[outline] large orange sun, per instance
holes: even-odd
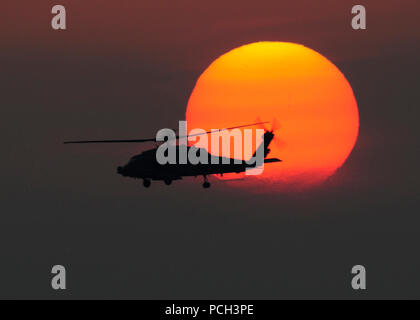
[[[284,161],[280,163],[266,164],[262,176],[248,177],[238,185],[255,186],[268,185],[275,190],[285,187],[307,187],[317,185],[331,175],[344,163],[354,146],[358,135],[359,121],[357,104],[351,86],[338,68],[322,55],[302,45],[280,42],[257,42],[237,48],[223,55],[214,61],[199,78],[189,100],[186,113],[189,129],[202,128],[207,130],[251,123],[258,119],[271,122],[274,118],[279,124],[275,131],[275,137],[270,146],[271,152],[268,157],[276,157]]]

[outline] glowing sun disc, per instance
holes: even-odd
[[[358,135],[359,123],[358,107],[351,86],[339,69],[325,57],[313,50],[299,44],[280,42],[258,42],[239,47],[219,57],[200,76],[190,97],[186,113],[189,128],[202,128],[206,130],[228,127],[252,122],[259,118],[265,121],[277,120],[281,126],[275,132],[275,138],[270,146],[271,152],[268,157],[276,157],[282,159],[283,163],[266,164],[262,176],[248,177],[238,186],[256,186],[269,184],[271,189],[281,189],[285,186],[306,187],[317,185],[333,174],[345,161],[354,147]]]

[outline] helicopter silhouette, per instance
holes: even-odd
[[[270,163],[281,162],[281,160],[276,158],[266,158],[271,151],[268,147],[274,138],[274,130],[265,130],[262,141],[255,152],[252,157],[253,161],[237,161],[238,159],[216,156],[211,154],[204,148],[198,148],[195,146],[184,146],[188,154],[191,148],[195,148],[194,152],[207,159],[206,163],[202,163],[192,164],[188,157],[186,163],[173,163],[160,164],[157,160],[157,155],[158,147],[150,149],[132,157],[126,165],[117,167],[117,173],[124,177],[128,177],[138,179],[143,179],[143,183],[144,187],[149,188],[152,180],[162,181],[167,185],[171,185],[174,180],[180,180],[184,177],[191,177],[204,176],[203,188],[209,188],[211,185],[208,179],[208,175],[231,173],[240,173],[253,168],[257,167],[256,154],[264,154],[263,163]],[[64,144],[80,144],[103,143],[134,143],[157,142],[155,137],[150,139],[110,140],[95,140],[65,141]],[[260,122],[256,123],[222,129],[220,131],[253,126],[263,124],[268,122]],[[175,148],[177,156],[182,152],[180,146],[176,144]],[[194,135],[210,134],[215,131],[210,131]],[[175,136],[175,140],[187,137]]]

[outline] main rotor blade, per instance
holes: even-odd
[[[177,140],[183,138],[208,134],[210,134],[214,131],[223,131],[240,128],[263,124],[270,123],[268,122],[259,122],[255,123],[249,124],[237,126],[227,128],[219,129],[213,129],[212,131],[208,131],[203,133],[199,133],[186,136],[176,136],[176,138]],[[171,139],[169,140],[173,140],[175,139]]]
[[[69,141],[65,141],[64,144],[83,144],[104,143],[136,143],[153,142],[157,142],[155,138],[151,138],[149,139],[137,139],[115,140],[91,140]],[[231,130],[232,129],[247,127],[261,124],[268,123],[269,122],[261,122],[257,123],[249,124],[220,129],[219,131]],[[186,136],[176,136],[175,139],[168,139],[171,140],[176,140],[193,136],[197,136],[206,134],[210,134],[214,131],[207,131],[209,132],[195,134]]]
[[[71,141],[65,141],[64,144],[81,144],[100,143],[137,143],[150,142],[154,142],[157,140],[154,138],[152,139],[143,139],[115,140],[91,140]]]
[[[261,120],[259,116],[256,118],[256,122],[257,121],[259,125],[257,126],[261,129],[264,129],[266,131],[271,131],[269,130],[268,130],[266,126],[263,124],[269,123],[267,122],[261,122]]]

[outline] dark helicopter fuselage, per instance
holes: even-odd
[[[248,168],[255,167],[255,163],[248,164],[247,162],[235,159],[223,157],[217,157],[208,153],[206,149],[200,148],[201,149],[196,148],[198,153],[204,153],[207,159],[206,163],[201,163],[193,164],[187,157],[187,162],[182,164],[178,163],[173,164],[169,163],[165,164],[160,164],[157,160],[156,153],[158,148],[155,148],[144,152],[131,158],[129,162],[125,166],[117,168],[117,172],[123,176],[135,178],[155,180],[161,180],[165,181],[182,179],[183,176],[196,176],[229,173],[238,173],[243,172]],[[178,155],[181,151],[178,145],[176,148]],[[187,153],[192,148],[196,147],[187,147]]]
[[[207,176],[212,174],[239,173],[244,172],[249,169],[255,168],[259,165],[265,163],[279,162],[282,160],[276,159],[265,159],[270,151],[268,147],[274,137],[273,132],[266,131],[263,137],[263,141],[257,149],[251,159],[247,161],[225,157],[221,157],[212,155],[205,149],[192,146],[184,146],[182,150],[180,146],[175,146],[178,160],[182,151],[189,155],[191,150],[195,154],[199,154],[201,159],[205,159],[205,161],[196,162],[192,163],[189,157],[185,157],[185,162],[179,162],[162,164],[158,162],[157,157],[158,148],[148,150],[131,158],[125,166],[121,166],[117,168],[117,173],[125,177],[143,179],[145,187],[150,187],[150,180],[161,180],[169,185],[174,180],[179,180],[184,177],[193,176],[203,176],[205,180],[203,185],[206,189],[211,185],[207,180]],[[260,162],[256,159],[259,154],[263,156]]]

